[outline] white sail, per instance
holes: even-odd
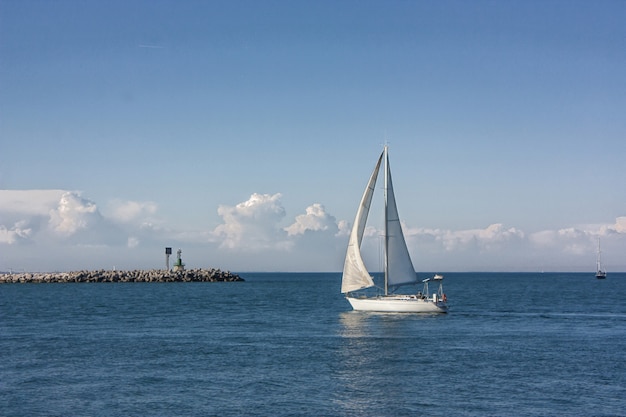
[[[384,151],[379,158],[375,168],[372,173],[361,200],[350,235],[344,266],[343,273],[341,292],[344,293],[374,286],[374,283],[365,266],[362,258],[360,248],[362,240],[378,174]]]
[[[417,275],[412,264],[403,233],[398,213],[392,184],[391,173],[387,155],[386,164],[387,186],[386,192],[387,194],[387,213],[386,217],[387,239],[387,271],[387,285],[390,287],[408,284],[413,284],[417,282]]]
[[[398,214],[390,171],[387,146],[385,146],[383,152],[379,158],[362,197],[351,232],[344,265],[341,292],[346,293],[346,298],[354,309],[362,311],[426,313],[447,313],[447,298],[443,291],[442,282],[443,276],[437,274],[434,278],[422,280],[423,286],[423,291],[413,294],[389,294],[389,287],[396,287],[401,285],[417,283],[417,276],[414,270],[406,244]],[[379,294],[371,296],[364,295],[354,296],[350,292],[374,286],[373,280],[366,268],[363,261],[360,248],[380,167],[384,157],[385,164],[384,172],[385,180],[385,227],[384,260],[385,282],[384,295]],[[428,288],[428,284],[431,280],[440,283],[437,292],[430,294]]]
[[[599,237],[598,240],[597,261],[597,265],[596,278],[597,278],[601,279],[606,278],[606,273],[607,272],[602,269],[601,260],[600,239]]]

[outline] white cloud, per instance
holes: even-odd
[[[496,249],[503,244],[512,240],[524,238],[524,233],[514,228],[506,228],[501,224],[490,224],[486,229],[474,229],[458,231],[448,231],[442,235],[441,239],[446,250],[451,251],[464,248],[469,245],[478,247],[482,250]]]
[[[45,231],[49,228],[50,212],[57,207],[61,198],[66,191],[62,190],[0,190],[0,243],[11,244],[18,244],[27,243],[37,236],[40,232]]]
[[[127,201],[115,200],[110,203],[111,218],[116,221],[125,223],[132,222],[139,220],[143,224],[149,224],[153,221],[152,219],[158,209],[158,205],[153,202]]]
[[[3,216],[3,220],[10,214],[24,216],[47,216],[51,208],[56,206],[61,198],[68,191],[62,190],[0,190],[0,212]]]
[[[536,247],[543,249],[551,249],[558,253],[563,253],[578,256],[586,256],[595,253],[598,238],[602,238],[606,242],[611,242],[620,246],[619,242],[623,241],[622,235],[626,234],[626,217],[616,217],[615,223],[611,224],[595,224],[583,225],[555,230],[546,230],[533,233],[529,235],[529,242]],[[610,249],[612,244],[605,245]]]
[[[341,270],[351,223],[345,220],[337,220],[319,203],[311,204],[289,222],[285,222],[286,211],[281,202],[281,194],[252,194],[249,199],[234,206],[220,205],[217,211],[222,220],[221,224],[213,229],[170,227],[166,222],[158,219],[158,206],[155,202],[125,201],[116,200],[107,205],[106,215],[100,212],[99,205],[76,192],[64,190],[0,190],[0,269],[23,268],[44,270],[82,267],[121,266],[136,267],[162,265],[164,246],[182,247],[189,265],[215,266],[235,270],[279,270],[326,271]],[[414,228],[404,224],[405,235],[416,269],[421,270],[581,270],[594,267],[597,238],[602,238],[603,257],[609,270],[626,269],[621,255],[626,249],[626,215],[604,224],[577,225],[556,230],[545,230],[528,233],[516,228],[495,223],[483,228],[459,230]],[[380,254],[380,230],[369,225],[364,232],[363,250],[375,263]]]
[[[223,218],[223,223],[215,228],[214,236],[221,241],[220,247],[226,248],[244,250],[283,249],[288,249],[291,245],[286,239],[286,233],[279,227],[279,223],[285,216],[285,210],[280,202],[281,194],[277,193],[273,195],[253,193],[247,201],[240,203],[233,207],[224,205],[219,205],[218,214]]]
[[[513,227],[505,227],[499,223],[494,223],[483,229],[452,230],[432,229],[412,229],[404,226],[406,240],[414,239],[424,241],[439,242],[446,251],[466,250],[472,248],[476,248],[482,250],[491,250],[500,248],[508,243],[523,240],[525,236],[524,232]]]
[[[590,243],[589,234],[581,230],[574,228],[567,228],[561,229],[557,232],[557,241],[561,242],[562,251],[577,255],[583,255],[590,252],[589,243]]]
[[[349,236],[351,232],[351,227],[350,223],[346,220],[340,220],[337,225],[338,229],[337,236]]]
[[[308,231],[326,231],[331,230],[335,234],[338,230],[337,222],[335,218],[326,212],[324,206],[318,203],[316,203],[306,208],[306,214],[296,216],[295,223],[283,229],[288,233],[289,236],[301,235]]]
[[[620,226],[620,222],[625,218],[617,218],[615,225],[588,225],[565,228],[557,230],[546,230],[533,233],[529,235],[528,239],[531,244],[543,250],[549,249],[556,250],[562,253],[568,253],[574,255],[585,255],[591,253],[595,250],[597,243],[597,239],[602,236],[609,237],[613,234],[619,234]]]
[[[546,230],[533,233],[528,236],[529,241],[533,244],[540,247],[553,247],[557,244],[558,231],[552,230]]]
[[[609,229],[613,230],[618,233],[622,234],[626,234],[626,216],[622,216],[624,217],[618,217],[616,220],[615,224],[609,227]]]
[[[10,230],[4,225],[0,225],[0,243],[13,244],[20,240],[27,240],[33,232],[32,228],[24,227],[27,222],[24,221],[20,221],[13,225],[13,226]]]
[[[103,216],[96,203],[82,196],[79,192],[63,190],[0,190],[0,244],[1,248],[0,269],[57,270],[80,268],[95,268],[112,263],[119,265],[124,262],[131,267],[138,267],[154,262],[150,258],[161,259],[154,247],[167,244],[171,238],[166,230],[146,226],[147,217],[156,213],[156,205],[152,203],[131,202],[127,203],[117,201],[113,204],[120,209],[111,217]],[[140,252],[144,254],[142,260],[136,255]],[[28,244],[28,250],[23,249]]]
[[[96,244],[117,243],[125,241],[126,237],[118,235],[122,232],[114,226],[111,222],[102,216],[95,202],[82,197],[80,192],[63,190],[0,190],[0,243],[12,245],[18,243],[29,242],[45,244],[57,244],[64,242],[75,244]]]
[[[69,236],[80,230],[84,230],[93,225],[100,222],[102,218],[95,203],[81,197],[80,194],[73,192],[65,192],[61,197],[56,208],[50,210],[50,218],[49,223],[52,229],[62,235]]]

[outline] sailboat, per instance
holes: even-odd
[[[597,262],[597,264],[596,279],[605,279],[606,277],[606,271],[602,269],[601,262],[601,261],[601,260],[600,239],[598,238]]]
[[[431,278],[421,280],[424,289],[414,294],[395,293],[400,286],[420,284],[412,264],[399,219],[390,171],[387,145],[385,145],[367,184],[359,205],[349,239],[344,265],[341,289],[354,310],[384,312],[435,313],[447,313],[447,298],[443,291],[442,282],[444,276],[437,274]],[[372,295],[365,294],[361,295],[355,292],[376,286],[366,267],[361,252],[361,245],[379,171],[384,160],[384,196],[385,204],[384,251],[383,263],[384,271],[384,287],[380,294]],[[439,289],[430,295],[428,287],[430,281],[439,283]]]

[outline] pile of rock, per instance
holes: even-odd
[[[68,283],[107,282],[228,282],[245,281],[241,277],[228,271],[222,271],[218,269],[191,269],[182,271],[152,270],[134,270],[130,271],[116,270],[109,271],[105,270],[89,271],[84,270],[82,271],[51,273],[22,273],[0,274],[0,284],[5,283]]]

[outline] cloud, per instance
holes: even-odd
[[[338,229],[337,235],[338,237],[345,236],[349,236],[351,232],[351,227],[350,223],[346,220],[341,220],[337,223]]]
[[[337,271],[341,268],[351,224],[345,220],[338,220],[320,203],[311,204],[289,221],[279,193],[267,194],[254,193],[246,200],[234,206],[220,205],[217,210],[222,223],[212,229],[172,227],[158,217],[158,204],[153,202],[115,200],[104,205],[108,208],[102,213],[98,204],[76,191],[60,190],[0,190],[0,269],[23,268],[45,270],[71,268],[95,268],[103,266],[158,267],[163,263],[163,246],[182,247],[187,265],[205,265],[237,270]],[[485,227],[459,230],[415,228],[403,223],[404,232],[415,266],[419,270],[461,271],[474,270],[583,270],[594,267],[597,239],[602,238],[603,257],[609,270],[626,269],[621,255],[626,249],[626,215],[604,224],[577,225],[560,229],[528,232],[500,223],[494,223]],[[369,225],[364,232],[363,251],[374,263],[380,256],[382,231]]]
[[[53,231],[65,236],[70,236],[81,230],[84,230],[101,222],[102,218],[95,203],[81,197],[80,194],[73,192],[65,192],[61,197],[56,208],[50,210],[50,215],[49,224]]]
[[[347,237],[340,235],[336,218],[328,213],[322,204],[315,203],[307,207],[304,214],[297,215],[291,225],[281,226],[287,214],[281,203],[281,194],[260,194],[254,193],[248,200],[233,206],[219,206],[218,213],[224,221],[213,232],[214,241],[219,244],[220,258],[226,262],[236,256],[237,267],[249,270],[329,271],[336,270],[340,267]]]
[[[112,220],[124,223],[137,222],[138,220],[140,224],[144,225],[153,223],[153,217],[156,213],[158,209],[158,205],[154,202],[149,201],[145,202],[135,201],[128,201],[114,200],[109,205]]]
[[[223,223],[214,229],[213,236],[221,241],[220,247],[240,250],[287,249],[292,245],[286,240],[286,232],[279,226],[279,222],[285,217],[285,210],[280,202],[281,194],[277,193],[273,195],[253,193],[247,201],[240,203],[233,207],[224,205],[218,206],[218,214],[223,218]]]
[[[0,225],[0,243],[10,244],[14,244],[19,240],[28,240],[33,231],[32,228],[25,227],[27,222],[21,221],[16,223],[9,229],[4,225]]]
[[[444,251],[455,251],[473,249],[477,249],[483,251],[496,250],[512,243],[522,241],[525,237],[524,232],[513,227],[506,227],[502,224],[498,223],[494,223],[483,229],[451,230],[441,229],[434,229],[412,228],[403,225],[406,241],[438,243]]]
[[[83,197],[80,192],[63,190],[0,190],[0,243],[11,245],[23,243],[55,244],[64,243],[80,245],[109,244],[120,244],[128,240],[123,231],[116,226],[111,220],[104,217],[100,212],[96,203]],[[134,207],[133,204],[120,204],[120,207]],[[128,215],[131,210],[122,211]]]
[[[555,230],[545,230],[533,233],[529,235],[528,239],[531,244],[543,250],[549,249],[556,250],[563,253],[569,253],[575,255],[584,255],[592,252],[597,244],[597,239],[602,236],[608,236],[615,232],[615,228],[610,225],[595,225],[591,226],[584,226],[572,227]]]
[[[63,190],[0,190],[0,212],[5,220],[9,215],[30,216],[47,216],[51,207],[53,207],[58,203],[60,199],[67,191]]]
[[[80,192],[64,190],[0,190],[0,259],[0,269],[55,270],[90,268],[124,264],[132,268],[155,264],[152,258],[161,259],[155,247],[164,245],[172,239],[167,229],[156,228],[151,225],[158,208],[155,203],[117,200],[110,204],[112,215],[104,216],[96,203],[82,196]],[[28,250],[23,249],[28,244]]]
[[[557,238],[558,236],[558,232],[554,230],[545,230],[536,232],[529,235],[528,238],[530,242],[539,247],[552,247],[556,245]]]
[[[566,271],[571,270],[582,270],[595,267],[595,256],[598,237],[603,236],[603,251],[607,254],[606,259],[618,263],[622,261],[615,258],[621,247],[626,249],[626,240],[617,231],[623,223],[622,218],[618,218],[614,224],[601,224],[580,226],[527,233],[517,228],[495,223],[484,228],[460,230],[428,229],[405,227],[405,234],[416,268],[430,270],[482,270],[489,271],[500,270],[523,271],[552,270]]]
[[[81,197],[80,192],[61,190],[0,190],[0,211],[4,228],[14,231],[16,235],[23,237],[34,236],[41,228],[42,223],[46,224],[45,229],[53,234],[63,237],[69,236],[94,224],[99,223],[102,219],[95,203]],[[11,228],[7,227],[7,223],[15,223]]]
[[[618,217],[616,220],[615,224],[612,225],[607,228],[610,230],[612,230],[618,233],[622,234],[626,234],[626,216],[622,216],[624,217]]]
[[[549,250],[553,251],[557,254],[568,254],[578,256],[586,256],[595,252],[597,245],[598,238],[602,238],[606,240],[611,241],[620,246],[623,239],[621,236],[626,234],[626,216],[617,217],[613,224],[592,224],[582,225],[554,230],[545,230],[536,232],[529,234],[528,239],[530,245],[541,250]]]
[[[339,229],[335,218],[326,212],[324,206],[318,203],[316,203],[306,208],[306,214],[296,216],[295,223],[283,229],[291,236],[301,235],[308,231],[332,231],[335,235]]]
[[[0,243],[12,245],[31,242],[42,234],[58,235],[50,223],[54,211],[58,209],[60,200],[68,192],[64,190],[0,190]]]
[[[506,229],[502,224],[498,223],[490,225],[484,229],[475,229],[456,231],[448,231],[441,236],[444,247],[447,251],[451,251],[469,247],[474,245],[482,250],[487,250],[499,248],[506,243],[524,238],[524,233],[512,227]]]

